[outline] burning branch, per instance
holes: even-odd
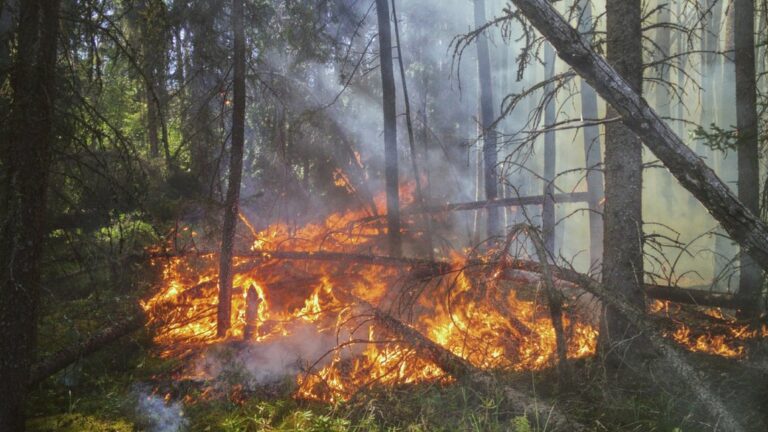
[[[549,258],[543,241],[538,231],[533,227],[529,225],[520,225],[519,228],[513,228],[510,233],[510,237],[515,233],[520,230],[526,231],[533,244],[540,262],[544,283],[546,290],[550,315],[556,338],[556,349],[558,360],[556,364],[558,374],[561,384],[566,384],[570,382],[570,374],[567,361],[567,342],[563,326],[563,308],[561,296],[555,285],[549,266]]]
[[[487,387],[496,381],[490,373],[483,371],[457,355],[429,339],[416,330],[366,301],[344,290],[336,290],[335,293],[341,301],[356,305],[360,313],[372,316],[377,323],[390,332],[407,343],[421,356],[429,360],[445,372],[458,379],[465,379],[472,384],[478,387]],[[541,418],[548,418],[553,430],[574,431],[586,430],[584,426],[570,420],[558,410],[542,401],[532,401],[530,396],[508,386],[504,386],[503,392],[515,410],[524,413],[533,413]]]

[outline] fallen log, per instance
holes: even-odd
[[[569,65],[596,90],[598,94],[620,114],[623,123],[634,132],[685,188],[695,196],[721,225],[724,229],[764,270],[768,270],[768,226],[739,201],[728,185],[724,183],[704,161],[682,141],[667,124],[611,65],[591,47],[590,43],[559,14],[553,5],[546,0],[511,0],[525,17],[556,49],[561,59]],[[514,12],[507,10],[510,17]]]
[[[306,260],[326,261],[342,263],[353,262],[351,263],[391,267],[401,267],[405,266],[433,268],[437,271],[449,271],[451,265],[444,262],[422,259],[362,254],[316,251],[281,251],[253,250],[255,251],[238,253],[237,257],[249,257],[266,260],[271,259]]]
[[[686,360],[681,352],[681,348],[674,343],[665,338],[657,327],[647,316],[644,311],[627,300],[618,292],[606,289],[603,285],[591,278],[574,271],[558,267],[556,270],[560,276],[577,285],[585,291],[597,297],[605,304],[610,305],[623,314],[628,321],[639,330],[652,346],[663,356],[692,392],[729,431],[740,432],[745,430],[718,396],[711,389],[708,384]],[[518,268],[522,267],[537,268],[537,272],[548,276],[550,270],[556,271],[544,259],[541,264],[528,261],[514,260],[510,265]],[[536,230],[529,226],[528,230]]]
[[[401,214],[436,213],[458,211],[479,210],[497,207],[507,207],[533,205],[542,205],[545,200],[545,196],[539,195],[537,196],[528,196],[516,197],[460,203],[452,203],[435,206],[428,206],[423,209],[415,208],[405,208]],[[553,199],[555,203],[570,203],[587,202],[589,198],[589,193],[585,192],[568,193],[554,194]]]
[[[95,352],[115,341],[142,328],[145,322],[145,317],[143,313],[136,313],[136,314],[101,330],[91,335],[85,339],[48,356],[31,367],[30,376],[28,381],[28,385],[33,386],[41,382],[48,377],[62,370],[79,359]]]
[[[329,252],[274,251],[259,250],[251,252],[239,252],[236,257],[249,257],[262,260],[275,259],[351,262],[356,264],[392,267],[416,267],[428,269],[430,277],[461,270],[452,263],[445,261],[383,256],[379,255],[353,254]],[[654,284],[645,284],[644,289],[647,296],[652,299],[709,307],[718,307],[730,309],[745,309],[751,307],[753,302],[730,293],[720,293],[712,291]],[[543,271],[540,264],[534,261],[514,259],[505,261],[499,274],[503,279],[525,283],[533,283],[538,282]],[[573,270],[551,265],[556,285],[567,283],[575,285],[580,278],[589,277]],[[197,291],[217,285],[215,280],[198,284],[185,290],[182,296],[194,296]],[[246,263],[234,267],[234,273],[243,273],[257,268],[261,263]],[[487,262],[471,261],[465,266],[488,265]],[[202,256],[212,252],[197,252]],[[518,272],[536,273],[532,276]],[[174,255],[165,254],[164,257],[169,257]]]
[[[496,381],[490,373],[483,371],[425,336],[415,329],[357,296],[339,289],[334,291],[341,301],[355,305],[362,314],[371,315],[377,323],[394,335],[406,342],[421,356],[429,360],[445,372],[457,379],[465,379],[473,385],[480,387],[487,387]],[[548,430],[561,431],[578,431],[587,430],[584,426],[570,420],[562,413],[541,400],[536,400],[520,391],[508,386],[503,386],[503,392],[513,408],[521,413],[534,415],[538,418],[547,419],[548,425]]]
[[[653,347],[664,356],[674,370],[697,398],[728,431],[738,432],[745,431],[743,427],[709,385],[688,362],[680,352],[681,348],[662,336],[662,333],[653,322],[648,319],[644,312],[622,297],[619,293],[608,290],[600,284],[589,278],[583,277],[578,283],[584,290],[600,298],[605,304],[609,304],[625,316],[632,325],[639,329]]]
[[[658,300],[667,301],[710,307],[717,307],[731,309],[748,309],[753,306],[752,301],[731,293],[723,293],[712,291],[676,287],[660,285],[652,285],[648,284],[644,286],[647,297]]]
[[[524,196],[459,203],[449,203],[441,205],[418,207],[409,206],[401,210],[401,215],[410,215],[444,213],[458,211],[481,210],[498,207],[515,207],[531,205],[542,205],[546,197],[543,195],[535,195],[533,196]],[[587,203],[590,197],[589,192],[575,192],[571,193],[562,193],[553,195],[553,199],[555,203],[578,203],[582,202]],[[377,219],[383,218],[387,215],[374,215],[354,221],[357,223],[364,223],[373,221]]]
[[[708,307],[717,307],[731,309],[743,309],[751,307],[751,302],[734,294],[687,288],[654,284],[643,284],[645,294],[651,299]],[[510,260],[504,267],[503,271],[499,273],[500,278],[521,283],[532,284],[541,281],[542,268],[538,262],[523,260]],[[564,288],[578,288],[579,280],[590,277],[576,271],[555,266],[551,266],[556,285],[560,285]]]
[[[290,260],[306,260],[361,264],[388,267],[415,267],[430,268],[440,272],[450,272],[451,264],[446,262],[424,259],[365,254],[322,251],[288,251],[259,249],[250,251],[235,251],[234,258],[249,258],[261,260],[271,260],[275,259]],[[181,254],[164,253],[150,255],[150,258],[170,258],[182,255],[206,256],[217,253],[212,251],[194,251]],[[240,272],[251,270],[260,264],[246,263],[235,267],[233,271]]]

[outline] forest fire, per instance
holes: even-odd
[[[404,322],[440,346],[479,369],[539,370],[554,364],[556,349],[556,334],[538,289],[532,298],[519,299],[517,287],[498,279],[498,269],[489,269],[490,255],[472,261],[486,264],[470,266],[469,253],[452,252],[449,257],[451,271],[416,277],[408,266],[360,264],[343,258],[377,250],[376,240],[383,232],[382,223],[374,218],[362,225],[354,223],[369,214],[361,210],[330,214],[325,220],[295,229],[276,223],[258,232],[242,217],[254,238],[249,252],[237,255],[234,264],[233,326],[225,339],[217,338],[215,313],[217,300],[216,254],[187,254],[156,262],[162,267],[162,289],[143,305],[154,322],[162,324],[155,340],[165,356],[174,356],[212,344],[247,339],[256,345],[291,338],[296,331],[310,326],[317,335],[325,335],[335,341],[318,360],[303,364],[297,378],[297,397],[327,401],[345,400],[365,386],[452,381],[452,376],[413,349],[410,342],[371,317],[370,311],[360,311],[360,303],[369,303]],[[764,327],[761,333],[724,322],[722,334],[692,332],[691,328],[677,321],[677,329],[666,335],[688,349],[728,357],[742,357],[744,340],[768,333]],[[598,328],[573,308],[564,316],[568,358],[575,359],[594,354]],[[282,259],[285,249],[302,256],[302,260]],[[670,311],[665,303],[655,302],[651,312]],[[401,187],[402,196],[412,197],[412,186]],[[378,209],[384,209],[381,196],[375,200]]]
[[[691,351],[705,353],[727,358],[743,358],[746,354],[745,343],[751,340],[768,337],[768,326],[763,324],[758,328],[754,328],[748,324],[738,323],[734,318],[727,316],[718,308],[712,308],[704,309],[701,313],[705,316],[713,319],[709,322],[703,323],[694,327],[683,322],[680,317],[683,313],[680,307],[670,307],[670,303],[656,300],[651,304],[650,311],[654,313],[668,315],[675,329],[665,332],[665,335]]]
[[[451,256],[452,272],[428,277],[411,277],[411,272],[397,266],[361,265],[341,260],[308,260],[301,262],[274,258],[260,251],[289,250],[311,254],[318,251],[351,254],[376,250],[374,242],[383,229],[377,221],[356,227],[353,222],[365,216],[365,212],[350,211],[331,215],[321,222],[293,230],[279,223],[257,232],[249,253],[238,256],[234,263],[233,326],[224,341],[243,339],[246,326],[247,292],[253,290],[258,294],[258,313],[252,342],[257,344],[289,337],[299,327],[312,325],[317,332],[335,337],[338,342],[324,357],[298,377],[298,396],[329,401],[348,398],[358,389],[369,384],[400,384],[427,381],[450,381],[451,377],[427,359],[422,358],[404,341],[357,310],[356,299],[373,304],[404,321],[434,342],[478,368],[487,369],[537,370],[553,364],[555,349],[555,333],[541,298],[519,299],[513,288],[467,265],[468,257],[455,251]],[[165,356],[176,356],[190,350],[223,341],[216,337],[215,309],[217,301],[216,258],[215,254],[189,254],[156,261],[162,268],[162,288],[143,305],[154,322],[162,324],[155,340]],[[592,325],[575,317],[565,317],[569,358],[585,357],[594,353],[597,331]],[[412,186],[403,186],[402,196],[411,197]],[[516,324],[510,324],[507,313],[514,315]],[[383,199],[376,198],[377,208],[383,208]]]

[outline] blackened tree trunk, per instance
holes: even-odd
[[[489,200],[495,200],[498,196],[498,178],[496,170],[497,160],[497,134],[493,126],[495,120],[493,104],[493,90],[490,66],[490,57],[487,36],[483,33],[478,35],[477,42],[478,73],[480,90],[480,110],[483,141],[483,163],[485,198]],[[499,235],[499,208],[488,208],[487,213],[487,234],[489,238]],[[485,0],[474,0],[474,20],[476,29],[486,24]]]
[[[759,214],[759,171],[758,130],[754,27],[754,0],[734,0],[734,30],[736,85],[737,143],[738,157],[738,198],[753,214]],[[762,288],[762,271],[746,253],[740,253],[740,264],[739,295],[743,298],[755,299],[755,306],[759,305]],[[755,309],[749,315],[756,315],[759,309]]]
[[[0,271],[0,396],[0,431],[24,431],[24,408],[31,365],[35,359],[37,338],[37,322],[40,292],[40,267],[45,228],[47,185],[53,135],[52,131],[59,1],[28,0],[20,3],[16,56],[11,78],[13,96],[8,144],[2,150],[3,173],[0,212],[0,260],[2,264]]]
[[[392,43],[388,0],[376,0],[380,57],[380,68],[382,81],[385,157],[385,183],[387,202],[387,220],[389,251],[391,256],[400,256],[402,247],[400,232],[399,187],[396,118],[396,100],[392,53]]]
[[[642,289],[643,278],[642,221],[642,144],[638,137],[623,124],[611,123],[605,126],[605,188],[603,282],[605,286],[616,291],[636,306],[642,307],[644,301]],[[607,60],[638,94],[642,92],[642,51],[641,0],[607,0],[606,6],[607,18]],[[606,352],[618,343],[634,336],[636,332],[615,308],[607,306],[601,325],[601,343]],[[618,116],[617,110],[609,106],[607,118]]]
[[[224,207],[224,219],[219,269],[219,289],[217,315],[217,336],[224,337],[231,326],[232,265],[232,259],[235,235],[239,211],[239,198],[243,164],[244,135],[245,123],[245,36],[243,18],[243,0],[233,0],[232,7],[232,22],[234,37],[234,46],[233,107],[229,178]]]
[[[603,229],[602,202],[604,195],[604,188],[602,174],[602,151],[601,140],[598,126],[589,126],[582,129],[584,144],[585,159],[587,171],[586,178],[589,197],[590,267],[594,267],[602,261],[603,251]],[[582,116],[586,119],[598,119],[598,109],[597,96],[594,90],[585,80],[581,79],[580,88]],[[589,34],[592,30],[592,6],[590,0],[581,0],[580,5],[581,14],[579,24],[579,31],[584,34],[590,44],[593,38]]]

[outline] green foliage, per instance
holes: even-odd
[[[712,123],[709,130],[705,129],[701,126],[692,131],[692,139],[699,141],[712,150],[726,153],[729,151],[735,151],[736,149],[737,132],[735,128],[724,129]]]
[[[515,417],[512,421],[512,427],[514,432],[533,432],[529,422],[527,418],[523,416],[518,416],[520,417]]]
[[[27,426],[28,432],[132,432],[135,430],[132,424],[125,420],[107,420],[92,416],[88,416],[80,414],[65,414],[35,419],[28,422]]]

